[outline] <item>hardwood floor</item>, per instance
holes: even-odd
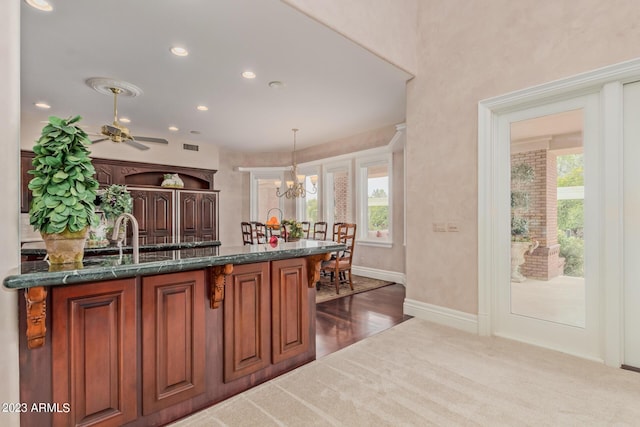
[[[405,296],[405,289],[403,285],[395,284],[326,302],[316,304],[316,358],[322,357],[370,336],[380,332],[411,318],[412,317],[403,314],[403,303]]]

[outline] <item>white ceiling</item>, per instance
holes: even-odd
[[[79,114],[88,132],[98,132],[101,125],[112,122],[113,99],[90,88],[84,82],[90,77],[103,77],[123,80],[142,88],[143,96],[118,99],[118,116],[131,118],[129,127],[133,135],[164,137],[172,143],[209,143],[244,151],[274,151],[291,149],[293,128],[299,128],[297,144],[301,148],[405,121],[405,83],[411,76],[278,0],[101,0],[49,0],[55,10],[50,13],[37,11],[22,3],[22,36],[22,126],[39,129],[50,114],[64,117]],[[172,55],[169,50],[174,44],[186,47],[191,54],[183,58]],[[249,68],[258,75],[254,80],[243,79],[240,74]],[[285,89],[274,90],[267,85],[274,80],[285,82]],[[50,110],[36,109],[35,102],[46,102],[53,106]],[[198,104],[208,105],[209,112],[196,111]],[[170,132],[167,128],[172,125],[179,127],[179,132]]]

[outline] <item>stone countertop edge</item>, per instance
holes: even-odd
[[[196,248],[216,246],[221,246],[221,241],[214,241],[179,242],[169,243],[145,244],[139,247],[139,252],[148,252],[170,250]],[[110,246],[98,248],[85,247],[84,253],[86,256],[101,255],[118,254],[120,250],[117,246],[111,245]],[[46,248],[21,248],[21,255],[26,256],[46,256]],[[132,253],[133,248],[130,244],[122,247],[123,253]]]
[[[271,250],[243,253],[188,258],[184,259],[164,260],[135,264],[98,267],[85,270],[81,269],[52,272],[40,272],[20,274],[18,269],[11,270],[3,282],[5,287],[11,289],[23,289],[40,286],[58,286],[127,278],[201,269],[213,266],[231,264],[235,265],[294,258],[344,250],[346,245],[331,242],[334,244],[309,247]],[[255,246],[269,246],[267,245],[251,245]]]

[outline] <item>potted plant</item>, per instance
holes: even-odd
[[[522,282],[526,279],[519,270],[521,265],[525,262],[524,256],[526,252],[532,253],[539,245],[538,241],[532,242],[529,233],[529,221],[524,215],[528,209],[529,205],[529,192],[528,185],[534,180],[535,176],[533,168],[524,162],[513,167],[511,173],[511,183],[512,187],[511,194],[511,281],[518,282]]]
[[[87,146],[91,143],[86,133],[76,125],[81,116],[64,119],[52,116],[35,145],[34,150],[35,156],[32,163],[35,169],[28,171],[34,176],[28,187],[32,193],[33,197],[29,212],[31,225],[40,232],[46,245],[49,261],[53,264],[62,264],[82,261],[85,241],[90,226],[96,223],[95,202],[98,183],[94,178],[95,171],[90,158]]]
[[[99,197],[100,201],[99,208],[104,214],[107,224],[107,236],[111,236],[116,219],[123,213],[131,213],[132,211],[133,203],[131,195],[125,185],[112,184],[101,192],[99,190]],[[121,230],[119,230],[119,239],[124,237],[126,220],[122,222]]]
[[[284,236],[286,241],[298,241],[303,235],[302,224],[292,219],[286,219],[281,222],[284,228]]]

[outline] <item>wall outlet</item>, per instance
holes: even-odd
[[[446,224],[444,223],[433,223],[433,231],[436,232],[446,232]]]
[[[458,224],[456,223],[448,223],[447,226],[447,231],[450,232],[458,232],[459,230]]]

